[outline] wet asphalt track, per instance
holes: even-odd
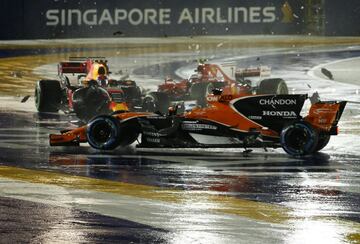
[[[360,191],[359,187],[360,163],[359,152],[354,148],[354,153],[338,153],[331,149],[310,157],[299,159],[290,158],[280,150],[266,152],[260,151],[244,156],[241,150],[224,149],[214,150],[145,150],[130,147],[109,153],[96,151],[86,146],[80,148],[48,147],[48,134],[73,125],[65,115],[39,115],[33,112],[14,111],[7,109],[0,113],[0,200],[1,242],[8,243],[24,242],[43,243],[107,243],[111,242],[156,243],[360,243]],[[304,71],[322,62],[356,56],[360,53],[346,51],[326,54],[280,55],[261,57],[262,63],[269,63],[275,68],[274,72],[285,74],[284,68],[299,69],[300,78],[293,72],[288,75],[290,87],[306,91],[306,87],[295,85],[296,78],[303,79]],[[161,69],[173,70],[187,65],[183,63],[162,64]],[[358,115],[358,106],[350,105],[349,121]],[[252,58],[235,61],[239,64],[249,64]],[[141,75],[142,69],[134,69],[134,75]],[[148,65],[149,72],[154,69],[153,65]],[[155,80],[157,74],[151,74]],[[337,141],[331,147],[337,146]],[[280,61],[279,65],[273,64]]]

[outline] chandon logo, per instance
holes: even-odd
[[[260,105],[273,105],[271,106],[278,105],[296,105],[296,99],[260,99],[259,102]]]
[[[297,117],[297,114],[293,111],[263,111],[263,116],[272,116],[276,117],[274,116],[285,117]]]

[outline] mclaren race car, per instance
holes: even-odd
[[[280,78],[269,78],[271,74],[271,70],[268,66],[263,66],[251,68],[237,68],[232,64],[224,64],[220,65],[207,63],[200,61],[194,73],[187,79],[177,82],[170,78],[166,78],[164,82],[158,86],[158,92],[166,94],[171,101],[196,100],[198,105],[202,106],[206,105],[206,96],[211,93],[213,89],[219,88],[224,89],[230,89],[239,95],[266,94],[288,94],[288,88],[284,80]]]
[[[35,104],[39,112],[58,112],[60,109],[66,113],[75,113],[78,118],[83,121],[87,121],[97,115],[102,114],[107,114],[119,110],[132,111],[144,109],[150,111],[166,111],[168,107],[167,101],[162,100],[155,94],[150,94],[147,96],[143,94],[139,86],[137,86],[135,81],[129,80],[116,80],[109,77],[110,71],[106,60],[102,57],[83,58],[81,57],[73,57],[68,61],[60,62],[58,66],[58,72],[59,80],[41,80],[36,83],[35,92]]]
[[[170,109],[168,115],[163,115],[155,113],[137,112],[119,112],[109,116],[98,116],[86,125],[76,129],[50,135],[50,146],[57,146],[76,145],[87,142],[95,149],[110,150],[120,146],[126,146],[135,142],[141,134],[140,147],[169,147],[174,148],[231,147],[252,148],[250,147],[271,148],[281,147],[289,154],[295,156],[301,156],[314,153],[325,147],[329,141],[331,135],[338,135],[338,122],[346,105],[346,101],[321,101],[315,97],[311,96],[312,105],[306,116],[302,117],[300,113],[308,95],[256,95],[237,97],[223,94],[216,90],[207,97],[208,106],[195,108],[188,112],[177,114],[175,109]]]

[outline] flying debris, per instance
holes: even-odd
[[[321,68],[321,71],[323,75],[324,75],[331,80],[333,80],[333,75],[329,70],[325,68]]]
[[[117,31],[112,34],[115,36],[122,36],[125,34],[121,31]]]
[[[23,98],[21,101],[21,103],[25,103],[30,97],[30,95],[28,95],[24,97]]]

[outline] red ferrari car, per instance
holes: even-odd
[[[189,79],[185,79],[179,82],[175,82],[174,80],[167,78],[164,83],[158,86],[158,91],[167,95],[171,101],[192,100],[197,100],[198,105],[205,106],[206,104],[206,96],[212,93],[212,89],[219,88],[226,90],[234,95],[269,94],[288,94],[288,88],[284,80],[279,78],[272,78],[262,79],[263,77],[270,76],[271,69],[265,66],[255,68],[237,69],[233,64],[220,66],[220,65],[201,62],[199,63],[195,72]],[[259,79],[251,79],[255,77],[259,77]]]

